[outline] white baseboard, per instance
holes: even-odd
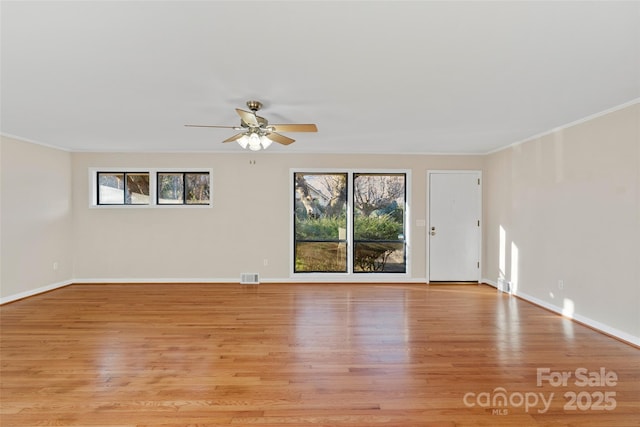
[[[640,347],[640,337],[630,334],[584,316],[578,314],[568,315],[564,313],[562,308],[522,292],[517,292],[513,295],[567,318],[574,320],[591,328],[629,343],[634,345]]]
[[[0,298],[0,305],[8,303],[22,299],[53,290],[70,285],[75,282],[72,280],[68,280],[59,282],[48,285],[27,291],[22,292],[4,297]]]
[[[154,283],[170,284],[199,283],[239,283],[239,276],[235,278],[78,278],[73,280],[73,284],[114,284],[133,283],[137,284]]]
[[[481,281],[481,283],[484,283],[493,287],[497,289],[498,289],[498,285],[497,282],[494,281],[486,278],[482,278]]]
[[[559,315],[576,321],[598,331],[614,337],[631,344],[640,347],[640,337],[635,336],[584,316],[578,314],[574,314],[570,316],[563,312],[562,308],[525,293],[519,292],[513,293],[513,295],[553,312]],[[489,279],[483,278],[482,282],[498,289],[499,287],[496,281]]]
[[[423,284],[427,283],[425,278],[411,278],[404,276],[383,274],[376,277],[367,274],[359,275],[334,274],[316,275],[311,273],[294,277],[280,278],[266,278],[260,277],[260,283],[392,283]],[[238,277],[228,278],[78,278],[73,280],[73,283],[80,284],[132,283],[158,283],[169,284],[174,283],[178,284],[183,283],[240,283],[240,274]]]

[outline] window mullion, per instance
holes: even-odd
[[[354,177],[353,171],[347,172],[347,204],[346,208],[347,224],[347,274],[353,274],[354,270],[354,266],[353,266],[355,257],[354,254],[355,249],[354,244],[354,202],[354,187],[353,183]]]
[[[182,173],[182,197],[182,204],[186,206],[187,192],[186,173]]]
[[[157,198],[159,193],[158,191],[157,176],[157,171],[149,171],[149,204],[153,206],[157,206],[158,204]]]

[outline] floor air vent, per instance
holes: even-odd
[[[505,293],[511,293],[511,283],[508,281],[501,278],[499,279],[498,280],[498,290]]]
[[[258,284],[259,282],[259,277],[258,273],[242,273],[240,279],[240,283],[243,284]]]

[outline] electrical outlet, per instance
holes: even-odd
[[[54,261],[52,267],[54,271],[57,271],[59,268],[59,263],[56,261],[55,263]]]
[[[268,259],[265,258],[263,261],[263,265],[266,266],[268,266]]]
[[[558,288],[559,290],[563,290],[564,286],[564,281],[562,280],[558,280]]]

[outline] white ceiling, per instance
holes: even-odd
[[[220,142],[236,132],[231,129],[185,128],[186,123],[225,125],[240,124],[234,108],[246,108],[245,101],[256,98],[266,105],[260,113],[272,123],[317,123],[320,132],[285,134],[298,140],[288,147],[274,144],[269,151],[303,153],[485,153],[640,98],[640,1],[469,1],[283,1],[37,1],[1,2],[1,132],[6,135],[74,151],[141,151],[240,152],[239,145]]]

